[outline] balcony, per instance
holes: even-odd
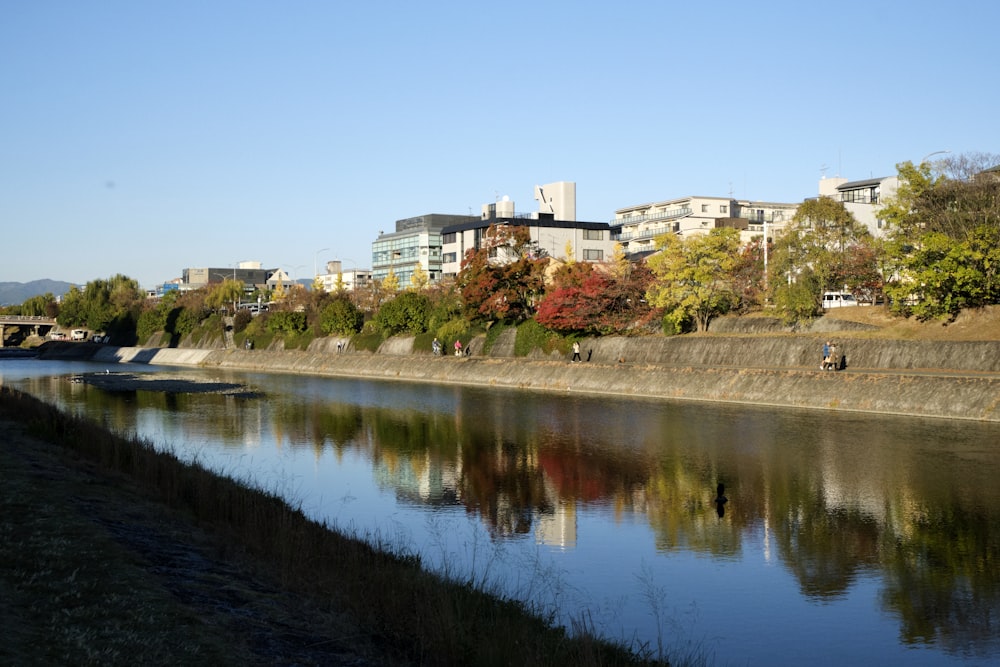
[[[691,215],[692,211],[690,207],[681,207],[676,209],[660,211],[645,214],[633,215],[614,219],[609,223],[612,227],[638,224],[651,221],[675,219]]]
[[[621,242],[628,241],[637,241],[647,239],[651,239],[664,234],[671,233],[677,233],[679,230],[679,222],[673,222],[671,223],[658,225],[635,231],[621,232],[620,234],[611,236],[613,240]]]

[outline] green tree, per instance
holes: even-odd
[[[49,317],[55,317],[59,311],[58,304],[54,296],[50,293],[33,296],[24,301],[20,306],[19,310],[21,315],[26,316]]]
[[[364,321],[363,314],[345,292],[341,292],[323,308],[320,314],[320,330],[326,335],[351,335],[360,331]]]
[[[217,309],[231,306],[234,314],[244,293],[244,284],[241,280],[227,279],[213,287],[210,292],[205,301],[207,306],[213,309]]]
[[[904,258],[902,271],[885,289],[896,311],[914,315],[920,319],[952,319],[963,309],[1000,302],[1000,228],[984,225],[963,240],[958,241],[941,232],[928,232],[922,235],[911,253]]]
[[[963,308],[976,307],[1000,301],[996,286],[997,264],[996,240],[1000,229],[1000,179],[984,171],[986,166],[993,166],[1000,157],[983,154],[962,155],[945,162],[945,172],[935,176],[930,165],[926,163],[916,166],[908,162],[897,165],[900,185],[896,196],[886,202],[879,215],[891,223],[884,272],[887,278],[885,291],[895,312],[922,318],[952,318]]]
[[[156,302],[145,307],[138,317],[136,334],[140,342],[145,342],[156,332],[167,331],[168,314],[173,310],[180,295],[179,291],[170,291],[165,294]]]
[[[440,281],[429,287],[426,293],[430,300],[431,305],[428,323],[428,331],[435,332],[445,324],[461,318],[463,309],[461,295],[454,280],[449,279]]]
[[[123,275],[119,274],[105,280],[95,280],[88,283],[82,291],[74,287],[65,295],[58,319],[59,324],[64,327],[85,326],[94,331],[105,331],[119,335],[127,333],[134,335],[136,323],[146,297],[136,281]]]
[[[268,316],[266,324],[267,330],[273,333],[280,334],[296,334],[304,332],[307,328],[307,322],[306,313],[301,311],[288,311],[282,310],[271,312]]]
[[[425,294],[407,291],[400,294],[382,305],[374,319],[374,324],[384,335],[389,336],[404,333],[418,334],[427,331],[429,316],[431,308],[430,300]]]
[[[860,241],[868,241],[871,235],[866,228],[858,223],[842,202],[827,197],[805,200],[798,208],[785,235],[793,234],[798,236],[797,242],[799,251],[798,262],[809,267],[818,280],[820,291],[842,288],[846,279],[849,251]]]
[[[737,298],[733,288],[734,270],[739,249],[739,231],[729,228],[716,228],[705,234],[682,239],[672,233],[657,238],[658,252],[649,258],[648,263],[654,278],[645,294],[651,306],[664,309],[675,332],[684,322],[693,321],[699,332],[706,331],[711,318],[726,312],[736,303]]]
[[[820,291],[818,280],[810,270],[806,269],[799,273],[794,281],[786,280],[773,286],[774,304],[782,320],[787,324],[792,325],[809,319],[816,315],[818,309],[817,296]]]
[[[933,175],[931,165],[926,162],[916,165],[909,161],[896,164],[897,170],[898,187],[894,196],[886,199],[883,206],[878,210],[878,216],[887,223],[892,235],[897,238],[916,236],[921,232],[918,222],[912,215],[915,202],[927,191],[933,188],[939,178]]]

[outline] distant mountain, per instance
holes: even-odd
[[[31,297],[50,293],[58,297],[66,293],[74,283],[43,279],[25,283],[13,282],[0,282],[0,306],[7,305],[19,305]]]

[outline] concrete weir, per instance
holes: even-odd
[[[109,363],[126,362],[324,375],[510,388],[522,390],[716,402],[990,421],[1000,421],[1000,342],[942,343],[856,339],[841,342],[846,368],[838,372],[819,370],[821,339],[809,336],[692,336],[668,338],[611,337],[582,341],[584,363],[571,363],[564,357],[517,358],[510,356],[483,356],[473,340],[474,355],[460,358],[401,351],[412,350],[412,341],[394,339],[391,354],[332,350],[325,340],[316,341],[309,351],[236,350],[169,348],[124,348],[86,344],[86,357],[82,346],[69,343],[47,344],[41,356],[51,358],[88,358]]]

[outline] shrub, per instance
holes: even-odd
[[[276,311],[270,313],[266,323],[267,329],[273,333],[286,335],[290,334],[303,333],[306,329],[306,315],[304,312],[290,311]]]
[[[416,292],[404,292],[382,305],[374,319],[375,325],[386,337],[402,333],[418,334],[427,331],[430,311],[430,301],[428,297]]]
[[[140,315],[137,322],[136,333],[139,343],[145,343],[155,332],[166,330],[167,313],[167,309],[154,308],[143,311]]]
[[[675,309],[664,313],[662,320],[662,332],[666,335],[677,335],[683,333],[691,328],[691,318],[685,310],[681,309]]]
[[[360,331],[364,322],[363,314],[349,298],[345,296],[336,298],[322,309],[319,319],[320,331],[326,335],[336,334],[345,335],[352,335]]]
[[[515,341],[515,356],[528,356],[533,350],[537,349],[547,354],[556,351],[564,352],[568,351],[569,344],[567,340],[548,330],[533,319],[526,321],[517,327],[517,333]]]
[[[352,343],[355,350],[362,351],[376,352],[385,338],[380,332],[371,331],[358,334],[352,337]]]
[[[447,341],[466,336],[471,327],[471,323],[464,318],[458,317],[447,322],[438,328],[435,333],[443,341]]]
[[[233,327],[234,333],[238,333],[244,331],[252,320],[253,319],[251,313],[245,309],[240,309],[233,318]]]

